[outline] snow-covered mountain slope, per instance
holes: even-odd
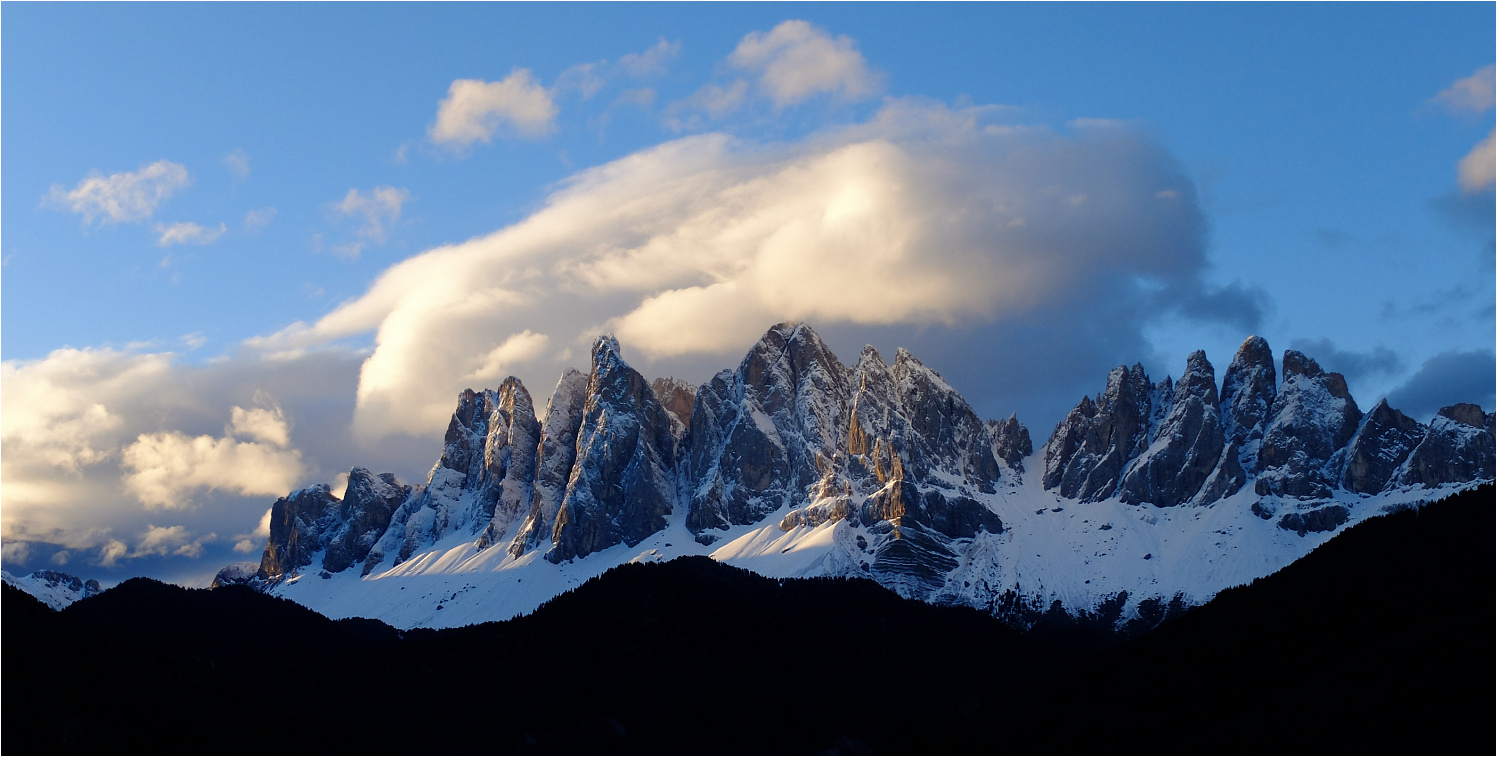
[[[252,578],[233,576],[334,617],[368,616],[402,627],[444,627],[513,617],[621,563],[701,554],[769,576],[858,576],[870,578],[908,598],[979,607],[1021,626],[1054,609],[1116,626],[1137,619],[1156,624],[1166,613],[1280,569],[1361,519],[1434,499],[1493,477],[1493,417],[1474,405],[1451,406],[1426,427],[1381,404],[1364,417],[1338,374],[1324,372],[1310,357],[1288,350],[1280,385],[1266,341],[1248,338],[1226,371],[1221,392],[1204,353],[1191,354],[1182,379],[1152,382],[1140,366],[1113,370],[1102,393],[1082,400],[1038,451],[1017,419],[984,423],[948,383],[902,348],[890,366],[869,346],[852,366],[843,365],[806,324],[786,323],[771,328],[735,370],[724,371],[695,391],[679,382],[647,381],[624,361],[611,336],[596,341],[590,372],[564,374],[540,419],[518,379],[507,379],[498,391],[463,393],[438,464],[397,506],[398,482],[360,470],[360,504],[342,504],[321,486],[298,491],[275,503],[266,555]],[[392,513],[377,540],[368,513]],[[357,529],[339,522],[358,515]]]
[[[0,570],[0,579],[6,584],[24,591],[42,602],[54,610],[60,610],[79,600],[98,594],[102,589],[97,580],[85,580],[70,574],[49,570],[38,571],[19,577],[13,575],[7,571]]]

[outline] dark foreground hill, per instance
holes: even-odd
[[[373,620],[332,621],[292,603],[237,587],[193,591],[138,578],[56,613],[9,586],[4,589],[3,752],[331,753],[534,752],[724,753],[903,752],[1489,752],[1493,750],[1494,508],[1490,486],[1439,503],[1360,524],[1278,574],[1224,594],[1150,633],[1120,645],[1073,628],[1021,635],[980,612],[908,602],[867,580],[771,580],[700,558],[617,568],[521,619],[451,630],[398,632]]]

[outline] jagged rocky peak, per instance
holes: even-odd
[[[501,384],[489,422],[489,431],[485,446],[485,487],[497,492],[492,513],[477,546],[482,549],[504,538],[512,524],[527,516],[531,506],[536,469],[536,458],[542,432],[529,393],[518,379],[510,376]]]
[[[276,501],[271,508],[270,533],[256,577],[261,582],[275,582],[312,565],[317,555],[322,554],[321,570],[339,572],[365,559],[386,530],[394,513],[410,495],[411,487],[402,484],[390,472],[376,475],[361,466],[350,470],[347,487],[341,500],[326,483],[300,489]]]
[[[1046,446],[1044,489],[1059,489],[1062,497],[1090,501],[1106,499],[1114,493],[1127,463],[1148,447],[1148,431],[1154,388],[1140,364],[1131,367],[1120,366],[1109,373],[1106,390],[1095,399],[1086,397],[1059,423]]]
[[[993,442],[993,451],[996,457],[1017,472],[1023,473],[1022,460],[1033,453],[1033,444],[1028,430],[1012,413],[1006,421],[991,420],[986,423]]]
[[[1154,441],[1127,470],[1119,487],[1120,498],[1129,504],[1148,503],[1163,507],[1179,505],[1199,498],[1198,504],[1207,504],[1235,491],[1246,481],[1240,467],[1212,476],[1223,462],[1224,439],[1214,369],[1201,350],[1188,356],[1185,372],[1173,385],[1167,411],[1150,435]],[[1235,462],[1236,454],[1225,456]],[[1212,480],[1212,487],[1203,489]]]
[[[395,511],[409,496],[412,487],[403,484],[391,473],[374,474],[365,468],[355,467],[350,471],[346,489],[337,509],[336,519],[324,527],[326,533],[323,568],[334,574],[365,560],[373,546],[385,531]]]
[[[1433,487],[1440,484],[1492,479],[1497,473],[1497,462],[1494,458],[1493,415],[1484,413],[1478,405],[1463,403],[1442,408],[1431,422],[1424,436],[1391,478],[1396,485]]]
[[[540,441],[536,451],[535,474],[529,508],[508,549],[509,554],[516,557],[549,542],[556,519],[576,457],[578,432],[587,398],[588,376],[574,369],[567,369],[560,378],[548,403],[540,429]]]
[[[1224,374],[1221,392],[1222,424],[1226,443],[1237,445],[1241,450],[1241,464],[1248,469],[1255,469],[1257,456],[1270,409],[1277,394],[1277,381],[1273,356],[1267,341],[1258,336],[1250,336],[1241,345]]]
[[[1300,498],[1327,497],[1340,478],[1337,464],[1331,460],[1346,445],[1358,428],[1362,414],[1349,393],[1343,375],[1323,371],[1315,360],[1295,350],[1286,350],[1283,359],[1283,380],[1265,421],[1265,430],[1257,461],[1259,473],[1254,490],[1261,495],[1273,494]]]
[[[684,491],[690,502],[686,524],[694,532],[756,522],[783,506],[805,500],[811,487],[823,480],[842,447],[850,380],[847,370],[814,331],[805,324],[791,322],[774,325],[753,345],[736,370],[721,372],[698,390],[688,433],[692,449],[684,467]]]
[[[294,492],[276,500],[272,507],[267,544],[263,554],[257,578],[267,581],[278,581],[311,564],[313,555],[325,547],[320,527],[330,513],[335,513],[339,500],[331,494],[329,485],[318,484]]]
[[[673,474],[678,442],[671,432],[671,420],[644,378],[623,360],[615,337],[608,335],[596,339],[592,351],[592,364],[578,437],[575,466],[553,526],[552,547],[544,557],[554,563],[583,556],[622,543],[632,546],[665,526],[665,516],[671,512],[675,494]]]
[[[934,475],[937,470],[960,477],[967,486],[975,490],[992,493],[1001,473],[986,426],[963,398],[935,371],[927,367],[906,350],[900,347],[890,371],[896,382],[898,404],[909,429],[904,441],[908,457],[905,464],[914,480],[933,483],[944,478]]]
[[[681,438],[689,427],[696,391],[695,385],[673,377],[660,377],[651,381],[651,387],[660,403],[672,420],[673,432],[677,438]]]
[[[1357,432],[1348,445],[1342,483],[1347,490],[1365,494],[1374,494],[1384,490],[1398,469],[1424,437],[1427,430],[1425,426],[1391,407],[1384,398],[1365,416]]]
[[[0,579],[7,585],[25,592],[54,610],[62,610],[75,602],[96,595],[102,591],[100,583],[92,578],[86,580],[71,574],[54,570],[40,570],[21,576],[15,576],[5,570],[0,570]],[[250,563],[254,567],[258,567],[255,563]]]

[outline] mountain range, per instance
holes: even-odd
[[[1097,394],[1083,397],[1038,448],[1019,419],[983,420],[942,376],[902,348],[890,364],[870,345],[849,365],[840,361],[807,323],[784,323],[771,327],[738,364],[697,387],[669,378],[649,380],[627,364],[611,335],[594,341],[589,372],[566,371],[541,409],[518,378],[459,396],[439,458],[420,486],[354,467],[341,497],[324,484],[301,489],[275,501],[263,559],[224,568],[214,585],[244,584],[337,617],[370,616],[403,628],[456,626],[517,616],[616,565],[700,554],[771,577],[857,577],[870,579],[909,599],[976,608],[1022,628],[1053,612],[1117,630],[1139,629],[1290,564],[1350,525],[1494,479],[1494,416],[1469,403],[1446,407],[1424,424],[1381,402],[1364,414],[1341,377],[1292,349],[1276,363],[1266,340],[1247,338],[1218,379],[1204,352],[1191,354],[1180,377],[1153,381],[1139,365],[1114,368]]]
[[[904,599],[870,580],[858,578],[771,579],[700,556],[613,568],[517,619],[458,628],[401,630],[367,618],[332,620],[293,602],[240,586],[192,590],[139,577],[55,611],[8,585],[3,588],[4,753],[232,752],[387,753],[997,753],[1478,753],[1492,750],[1490,677],[1493,630],[1493,489],[1484,486],[1358,524],[1276,574],[1231,590],[1131,640],[1048,613],[1022,632],[985,612]]]

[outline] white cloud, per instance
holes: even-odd
[[[12,490],[12,484],[21,484],[21,467],[34,467],[77,476],[86,467],[114,456],[123,419],[109,407],[129,403],[136,387],[155,383],[167,373],[171,355],[132,355],[109,349],[94,350],[65,348],[52,352],[46,359],[34,361],[7,361],[0,365],[0,438],[5,448],[3,489],[7,506],[16,504],[21,492]]]
[[[769,33],[751,32],[743,38],[728,60],[737,68],[759,73],[759,87],[773,99],[777,107],[796,104],[818,94],[833,93],[847,100],[858,100],[875,94],[880,84],[880,77],[870,69],[852,39],[844,35],[835,37],[803,20],[788,20],[776,26]]]
[[[142,434],[122,451],[122,468],[129,473],[123,478],[124,488],[148,508],[178,509],[189,506],[191,493],[199,489],[231,491],[244,495],[281,495],[293,488],[304,470],[300,450],[290,449],[289,427],[279,407],[245,409],[236,405],[231,411],[231,422],[226,429],[228,436],[217,438],[206,435],[192,437],[177,431]],[[255,441],[244,442],[232,437],[247,437]]]
[[[0,542],[0,561],[12,565],[26,562],[30,559],[31,547],[27,542],[11,541]]]
[[[1453,113],[1481,113],[1494,107],[1494,100],[1497,100],[1497,77],[1494,77],[1494,65],[1488,65],[1479,69],[1469,76],[1456,81],[1432,99],[1443,105]]]
[[[448,96],[440,102],[436,119],[427,132],[435,143],[459,150],[466,148],[477,142],[489,142],[496,133],[506,126],[521,136],[536,137],[545,135],[553,129],[558,110],[548,91],[537,83],[528,69],[516,69],[505,79],[495,82],[470,79],[455,80],[450,86]]]
[[[102,546],[99,554],[100,564],[106,567],[112,567],[117,564],[119,560],[127,557],[129,553],[129,548],[125,543],[116,539],[111,539]]]
[[[236,149],[222,158],[222,162],[233,175],[242,180],[248,177],[251,172],[250,161],[250,156],[242,149]]]
[[[485,237],[428,251],[390,268],[365,293],[312,324],[298,323],[246,345],[272,354],[374,332],[376,347],[361,369],[355,422],[358,435],[431,434],[446,426],[454,395],[470,381],[497,376],[502,359],[475,361],[475,343],[497,344],[526,331],[555,335],[582,355],[591,336],[613,328],[637,360],[697,359],[713,364],[735,357],[772,322],[799,317],[819,326],[965,325],[1015,317],[1089,293],[1113,276],[1172,284],[1189,279],[1203,264],[1203,223],[1191,185],[1171,158],[1149,140],[1123,126],[1063,136],[1041,129],[984,129],[988,108],[953,109],[924,102],[890,101],[870,122],[765,149],[715,133],[672,141],[573,176],[530,218]],[[524,370],[546,382],[565,364],[538,354]],[[1181,194],[1176,202],[1159,202],[1161,185]]]
[[[662,74],[666,72],[668,62],[678,56],[682,48],[681,41],[669,42],[661,36],[656,44],[641,53],[623,55],[618,62],[619,68],[628,75],[636,77]]]
[[[270,224],[277,212],[276,207],[264,207],[266,208],[253,209],[246,212],[243,223],[244,228],[248,231],[262,229]]]
[[[584,100],[591,98],[607,84],[602,74],[607,64],[606,60],[599,62],[576,64],[565,69],[558,77],[553,86],[554,92],[563,92],[574,91],[578,92]]]
[[[221,224],[216,228],[206,228],[191,222],[181,222],[170,224],[156,224],[155,231],[159,235],[157,244],[162,247],[177,244],[188,244],[205,245],[213,243],[227,231],[226,225]]]
[[[82,215],[87,223],[98,222],[102,225],[130,222],[139,222],[149,219],[161,203],[190,183],[189,173],[184,166],[161,159],[133,173],[120,173],[104,176],[96,171],[68,190],[59,185],[53,185],[45,201],[50,204]]]
[[[403,204],[410,198],[407,190],[386,186],[372,188],[367,196],[354,188],[334,207],[342,216],[362,219],[363,223],[355,232],[360,238],[378,244],[384,244],[389,229],[400,219]],[[355,248],[354,257],[359,252]]]
[[[237,406],[231,409],[231,421],[225,432],[237,437],[242,437],[284,448],[290,446],[290,424],[286,421],[282,409],[262,393],[257,393],[256,400],[266,406],[247,409]]]
[[[494,382],[513,370],[515,366],[528,363],[540,356],[549,342],[549,337],[544,334],[537,334],[527,329],[511,336],[500,345],[481,357],[478,368],[466,376],[465,380],[481,382]]]
[[[272,445],[206,436],[190,437],[178,431],[139,436],[137,442],[123,449],[123,467],[130,472],[124,479],[126,489],[149,508],[177,509],[190,506],[189,493],[199,489],[230,491],[244,495],[280,495],[292,489],[302,471],[299,451],[281,449]]]
[[[1492,188],[1497,175],[1497,151],[1494,147],[1494,136],[1497,136],[1497,129],[1468,153],[1457,165],[1457,176],[1458,184],[1464,194],[1475,194]]]

